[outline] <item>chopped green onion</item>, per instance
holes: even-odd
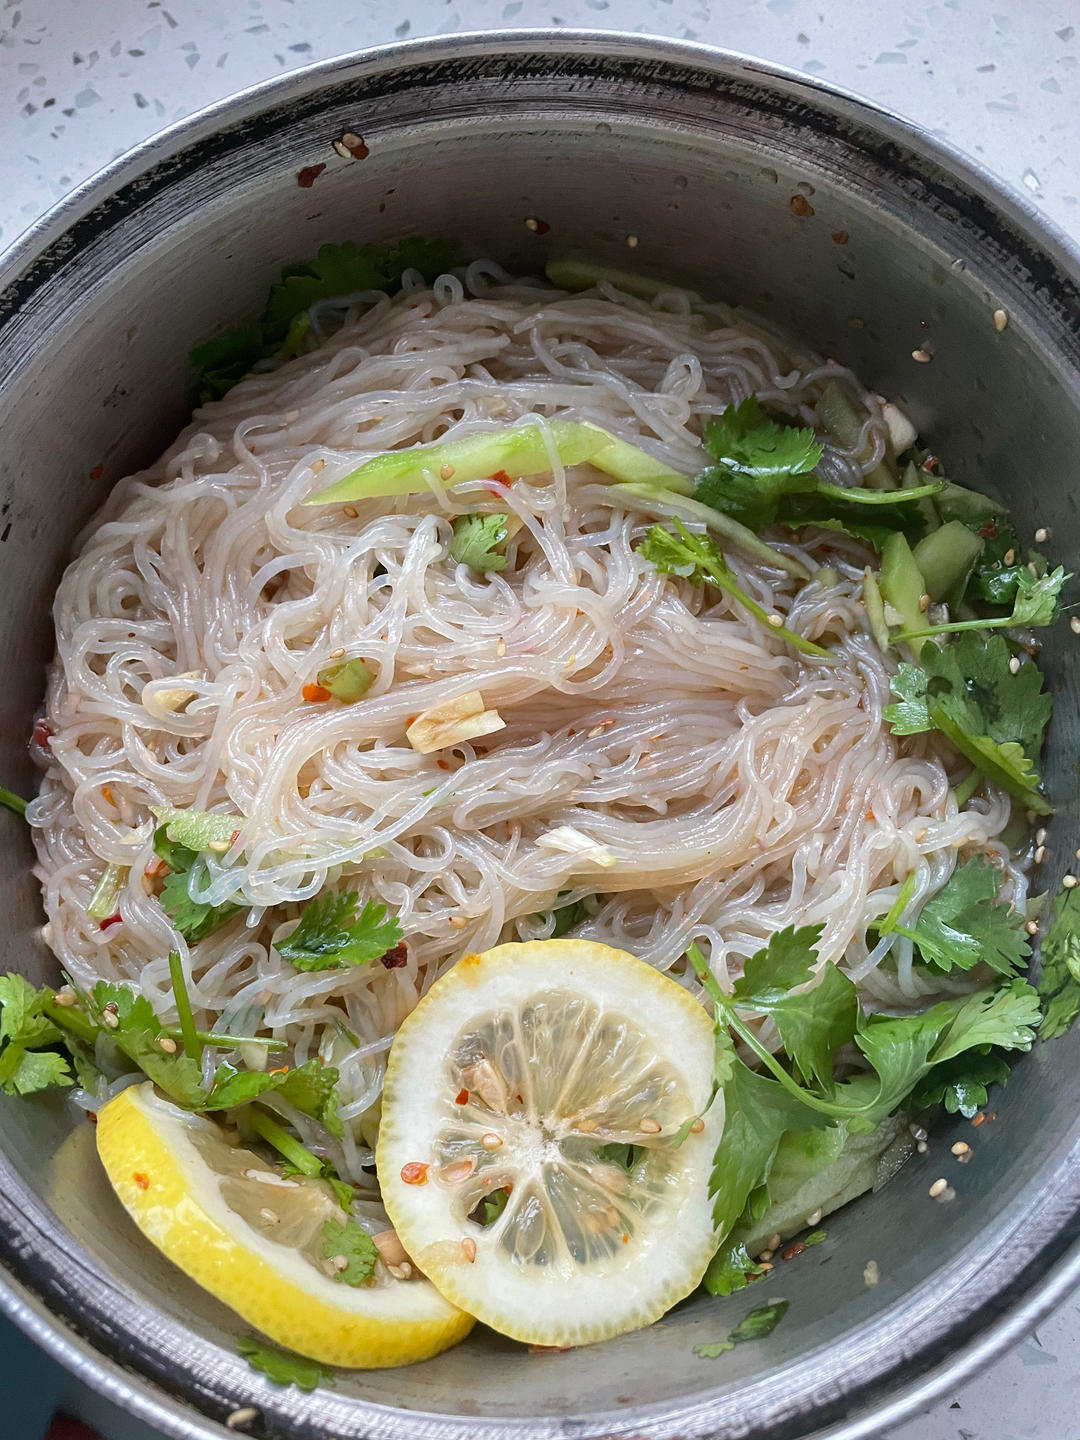
[[[86,914],[93,919],[101,920],[115,914],[120,890],[127,878],[130,867],[109,863],[100,878],[87,907]]]
[[[318,672],[316,682],[333,696],[344,703],[354,703],[363,696],[374,682],[375,674],[362,659],[357,658],[327,668]]]

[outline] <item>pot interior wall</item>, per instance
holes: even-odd
[[[439,233],[457,242],[463,256],[491,255],[512,270],[540,271],[546,255],[570,250],[685,281],[707,296],[742,304],[906,405],[955,478],[1007,496],[1023,535],[1049,523],[1054,555],[1075,568],[1080,546],[1075,490],[1065,482],[1080,446],[1075,292],[1013,224],[868,124],[851,122],[829,101],[731,64],[725,72],[569,51],[555,58],[522,54],[362,67],[304,82],[270,109],[166,149],[161,165],[74,225],[75,244],[54,248],[8,292],[17,303],[0,334],[3,512],[0,727],[5,782],[32,784],[23,744],[42,691],[52,591],[77,534],[117,479],[151,460],[182,425],[189,405],[185,356],[193,342],[255,312],[282,263],[312,254],[321,243]],[[975,1163],[957,1170],[947,1145],[972,1134],[964,1121],[944,1124],[929,1155],[914,1159],[882,1195],[858,1203],[828,1223],[828,1241],[778,1270],[747,1297],[690,1300],[650,1330],[572,1354],[535,1356],[484,1331],[441,1358],[410,1370],[342,1377],[319,1422],[295,1391],[266,1404],[294,1417],[294,1435],[358,1433],[357,1402],[468,1417],[561,1417],[717,1400],[717,1422],[780,1435],[801,1408],[839,1416],[862,1365],[890,1365],[945,1343],[943,1314],[1003,1242],[1078,1136],[1072,1083],[1078,1047],[1072,1036],[1022,1062],[978,1138]],[[220,1414],[253,1386],[231,1354],[240,1325],[141,1243],[96,1172],[89,1125],[72,1126],[67,1108],[44,1100],[0,1105],[8,1262],[62,1311],[73,1309],[54,1259],[30,1259],[9,1228],[69,1230],[69,1259],[86,1288],[73,1322],[110,1329],[112,1351]],[[29,845],[15,820],[0,818],[8,853],[2,880],[4,968],[48,973]],[[1053,827],[1058,875],[1075,847],[1076,658],[1058,636],[1047,649],[1057,704],[1048,774],[1062,812]],[[790,1314],[769,1342],[702,1362],[693,1345],[718,1338],[763,1294],[790,1299]],[[363,135],[371,153],[362,161],[340,160],[330,142],[348,129]],[[957,1187],[953,1205],[934,1205],[926,1190],[940,1173]],[[868,1290],[862,1270],[876,1258],[882,1283]],[[326,165],[308,189],[297,172]],[[992,322],[999,306],[1011,316],[1002,334]]]

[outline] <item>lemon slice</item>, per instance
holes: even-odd
[[[681,986],[629,954],[603,945],[568,939],[505,945],[463,959],[435,985],[401,1026],[389,1056],[376,1158],[384,1204],[407,1250],[446,1298],[508,1336],[534,1344],[571,1347],[648,1325],[697,1286],[715,1247],[707,1180],[724,1119],[721,1097],[680,1147],[673,1138],[708,1103],[714,1066],[713,1027],[703,1007]]]
[[[327,1221],[346,1219],[326,1182],[305,1177],[284,1179],[253,1152],[228,1144],[219,1126],[163,1100],[149,1083],[124,1090],[98,1113],[97,1149],[114,1190],[144,1235],[178,1267],[271,1339],[321,1363],[360,1368],[397,1366],[428,1358],[462,1339],[474,1323],[422,1278],[397,1280],[379,1260],[371,1283],[355,1287],[333,1278],[334,1264],[323,1255],[322,1230]]]

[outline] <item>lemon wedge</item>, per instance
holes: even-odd
[[[98,1112],[97,1150],[115,1192],[144,1235],[178,1267],[273,1341],[325,1364],[359,1368],[398,1366],[425,1359],[460,1341],[473,1325],[473,1318],[451,1305],[423,1278],[396,1279],[380,1259],[370,1284],[353,1286],[333,1278],[334,1266],[323,1254],[322,1231],[327,1221],[343,1222],[345,1216],[326,1182],[301,1176],[286,1180],[253,1152],[229,1144],[218,1125],[165,1101],[149,1083],[125,1089]]]
[[[544,1346],[575,1346],[648,1325],[698,1286],[715,1246],[708,1185],[713,1153],[724,1124],[721,1096],[679,1146],[674,1137],[708,1104],[714,1067],[713,1029],[705,1009],[680,985],[633,956],[603,945],[568,939],[504,945],[463,959],[436,983],[402,1025],[390,1050],[376,1158],[385,1207],[406,1249],[446,1298],[509,1337]]]

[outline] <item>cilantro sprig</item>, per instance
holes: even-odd
[[[783,496],[813,491],[818,483],[812,474],[820,460],[824,449],[812,429],[779,424],[763,416],[757,397],[751,395],[735,406],[729,406],[718,419],[709,422],[704,431],[703,446],[716,463],[700,472],[695,486],[694,499],[727,514],[755,531],[775,521]]]
[[[336,894],[328,891],[305,904],[299,924],[289,937],[277,943],[278,953],[297,969],[310,972],[364,965],[385,955],[401,942],[403,932],[396,917],[387,919],[384,905],[369,901],[358,911],[358,894],[354,892]]]
[[[906,735],[937,729],[981,772],[1038,814],[1049,814],[1053,807],[1041,792],[1037,761],[1052,707],[1051,697],[1044,692],[1042,675],[1034,664],[1026,663],[1011,669],[1012,653],[1003,637],[964,634],[948,645],[925,644],[918,665],[902,663],[891,687],[899,702],[885,708],[884,717],[895,734]]]
[[[1007,977],[1026,967],[1030,950],[1023,915],[999,898],[1003,882],[1003,873],[981,854],[962,863],[942,888],[924,905],[912,926],[894,921],[892,928],[917,944],[922,961],[940,972],[966,971],[983,962]]]
[[[1042,575],[1033,574],[1028,566],[1017,568],[1014,578],[1012,610],[1007,614],[947,622],[902,630],[894,638],[897,642],[968,631],[985,631],[997,628],[1042,627],[1050,625],[1058,615],[1060,593],[1071,576],[1060,566]]]
[[[411,237],[389,246],[370,244],[359,246],[352,242],[321,246],[315,259],[287,266],[270,290],[263,313],[257,320],[232,326],[192,349],[190,359],[201,403],[222,397],[260,361],[289,359],[295,353],[310,323],[309,308],[319,301],[379,290],[392,294],[399,290],[405,269],[418,269],[429,281],[454,264],[453,250],[443,242]]]
[[[852,1004],[854,985],[829,962],[819,966],[815,949],[819,929],[782,930],[748,962],[735,994],[721,989],[697,945],[690,945],[687,956],[714,1007],[716,1034],[715,1088],[724,1095],[725,1126],[714,1156],[710,1190],[720,1240],[739,1222],[755,1190],[765,1181],[784,1134],[844,1124],[848,1130],[866,1132],[892,1113],[937,1066],[984,1046],[1029,1050],[1041,1018],[1036,991],[1019,978],[957,1000],[944,1001],[917,1015],[868,1015]],[[747,1012],[770,1016],[781,1035],[791,1069],[769,1050],[745,1016]],[[868,1071],[845,1079],[834,1079],[835,1052],[852,1041],[862,1053]],[[733,1037],[743,1042],[762,1069],[754,1071],[735,1054]]]
[[[659,524],[652,526],[640,548],[640,553],[662,573],[677,575],[698,584],[711,584],[747,609],[776,636],[803,653],[830,659],[828,650],[781,624],[774,623],[779,617],[773,616],[743,590],[720,549],[710,537],[692,533],[679,520],[675,519],[676,536]]]
[[[508,558],[497,548],[507,537],[507,515],[503,513],[488,514],[471,514],[458,517],[454,523],[450,553],[453,560],[466,565],[475,573],[480,575],[505,569]]]
[[[1044,1019],[1041,1034],[1044,1039],[1060,1037],[1069,1030],[1080,1011],[1080,885],[1062,886],[1054,901],[1053,918],[1041,946],[1041,974],[1038,987],[1044,1010]]]
[[[700,1358],[713,1359],[733,1349],[739,1344],[765,1338],[770,1335],[785,1315],[789,1307],[788,1300],[778,1299],[750,1311],[730,1332],[725,1341],[694,1346],[694,1354]]]

